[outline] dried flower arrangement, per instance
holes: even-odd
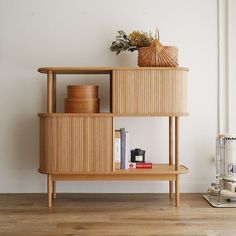
[[[159,31],[157,29],[154,37],[151,32],[147,33],[142,31],[134,31],[128,35],[123,31],[118,31],[118,36],[116,36],[116,40],[111,43],[110,49],[112,52],[116,52],[116,56],[123,51],[128,51],[132,52],[138,49],[138,65],[142,67],[174,67],[178,66],[178,48],[174,46],[165,46],[160,43]]]
[[[152,41],[153,41],[157,38],[155,37],[157,36],[153,37],[151,32],[149,32],[149,35],[147,32],[139,31],[134,31],[128,35],[122,30],[120,30],[119,32],[118,30],[118,34],[116,37],[116,41],[113,41],[111,47],[110,45],[110,49],[112,52],[116,52],[116,55],[123,51],[128,51],[132,52],[139,49],[141,47],[147,47],[151,45]]]

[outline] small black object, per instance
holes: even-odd
[[[145,150],[142,150],[138,148],[137,148],[133,150],[131,150],[131,162],[145,162]]]

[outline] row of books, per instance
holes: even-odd
[[[143,168],[152,168],[152,163],[140,162],[131,162],[131,158],[130,141],[130,137],[129,132],[124,129],[126,128],[122,128],[118,130],[115,130],[115,169],[125,169],[134,168],[138,169]]]

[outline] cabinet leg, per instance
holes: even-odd
[[[48,207],[51,207],[52,205],[52,190],[53,186],[52,188],[53,183],[52,185],[52,179],[50,174],[48,174],[47,177],[47,185],[48,199]]]
[[[53,181],[53,199],[56,199],[56,181]]]
[[[174,184],[173,186],[173,181],[169,181],[169,198],[172,199],[173,199],[173,188]]]
[[[173,165],[174,163],[173,164],[174,152],[174,117],[169,117],[169,165]],[[169,198],[172,199],[173,197],[173,181],[169,181]]]
[[[179,206],[180,196],[180,190],[179,192],[180,188],[179,190],[180,185],[179,181],[180,183],[180,180],[179,175],[176,175],[175,188],[175,203],[177,208]]]

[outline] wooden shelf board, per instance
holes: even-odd
[[[163,164],[153,164],[153,168],[151,169],[137,169],[119,170],[114,170],[115,174],[132,174],[136,173],[141,174],[176,174],[181,174],[186,173],[188,172],[188,168],[182,165],[180,165],[180,167],[178,171],[175,170],[175,165]]]
[[[43,67],[38,69],[38,72],[45,74],[47,74],[49,70],[50,71],[55,74],[110,74],[115,70],[148,70],[146,69],[155,70],[175,70],[188,71],[188,68],[182,67]]]
[[[129,114],[121,113],[113,113],[112,112],[113,116],[118,117],[150,117],[161,116],[166,117],[183,116],[189,116],[189,113],[185,113],[175,112],[177,113],[171,112],[173,113],[141,113],[143,114],[135,113],[127,113]]]
[[[190,114],[188,113],[169,113],[157,114],[149,113],[137,114],[139,113],[131,114],[122,114],[116,113],[102,112],[100,113],[39,113],[38,116],[41,117],[77,117],[75,116],[79,117],[83,116],[92,117],[96,116],[101,117],[159,117],[168,117],[183,116],[187,116]]]
[[[96,116],[101,117],[110,117],[114,116],[113,113],[106,112],[103,112],[99,113],[38,113],[38,116],[41,117],[71,117],[69,116],[74,117],[82,117],[80,116],[92,117]]]
[[[116,170],[112,172],[102,173],[46,173],[42,171],[39,170],[40,173],[46,174],[50,174],[52,175],[52,179],[56,181],[61,180],[125,180],[175,180],[177,175],[182,174],[184,174],[188,172],[188,168],[182,165],[180,165],[180,167],[178,171],[175,170],[175,166],[174,165],[162,164],[154,164],[153,168],[151,169],[136,169],[120,170]]]

